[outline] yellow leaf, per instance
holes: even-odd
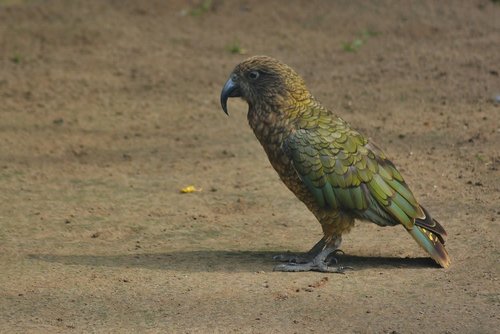
[[[197,192],[201,191],[201,188],[199,188],[199,189],[192,185],[188,185],[190,186],[187,186],[181,189],[180,190],[181,193],[190,193]]]

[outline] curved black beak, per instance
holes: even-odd
[[[224,86],[222,90],[220,99],[221,101],[221,105],[224,112],[228,115],[227,106],[227,101],[229,97],[241,97],[240,89],[238,84],[233,80],[233,76],[231,76],[227,81]]]

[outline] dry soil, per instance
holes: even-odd
[[[254,333],[498,333],[499,320],[500,121],[500,79],[500,4],[488,0],[454,1],[196,1],[0,0],[0,333],[86,332],[195,333],[223,332]],[[401,227],[383,228],[361,222],[344,238],[342,263],[355,269],[344,274],[272,272],[274,254],[305,251],[321,236],[320,226],[303,205],[282,185],[246,122],[246,104],[236,100],[229,100],[230,118],[221,113],[219,91],[235,64],[255,53],[279,58],[299,71],[316,97],[385,149],[420,200],[447,229],[452,266],[447,271],[436,267]],[[193,184],[199,191],[182,195],[178,190]]]

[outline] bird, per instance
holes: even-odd
[[[295,272],[311,271],[328,272],[343,272],[347,267],[330,265],[337,262],[336,254],[343,253],[339,248],[344,234],[349,232],[354,225],[355,220],[368,221],[383,227],[401,225],[440,267],[447,268],[450,264],[450,258],[444,245],[447,234],[445,230],[417,200],[399,171],[382,150],[372,141],[353,128],[344,120],[322,105],[309,91],[302,77],[289,66],[269,56],[253,56],[236,65],[222,89],[220,99],[222,110],[228,115],[227,103],[229,98],[241,98],[248,103],[247,119],[256,137],[264,149],[271,164],[285,185],[312,213],[322,226],[323,236],[307,253],[300,255],[285,253],[274,258],[282,262],[274,267],[274,271]]]

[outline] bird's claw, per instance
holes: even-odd
[[[344,274],[347,269],[353,269],[352,267],[340,266],[334,267],[336,266],[328,266],[325,262],[317,263],[311,262],[306,263],[301,263],[303,264],[295,263],[289,263],[279,264],[274,267],[272,271],[293,272],[298,272],[313,271],[327,273],[337,273]]]
[[[339,273],[343,274],[346,270],[353,269],[352,267],[338,265],[339,261],[335,256],[345,254],[341,249],[333,249],[325,249],[315,256],[310,256],[311,251],[305,256],[298,256],[291,253],[282,254],[274,257],[275,260],[279,260],[288,263],[279,264],[274,267],[273,271],[294,272],[314,271],[326,273]],[[328,266],[333,260],[336,266]]]

